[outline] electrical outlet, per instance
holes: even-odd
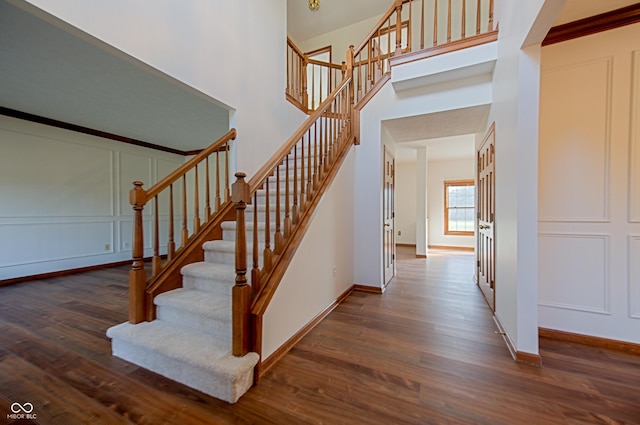
[[[398,234],[398,236],[401,236],[402,233],[399,229]]]
[[[335,265],[333,268],[333,277],[336,277],[337,273],[337,269]]]
[[[123,248],[126,249],[130,249],[130,242],[124,242],[123,244]]]
[[[110,251],[110,244],[105,244],[104,246],[104,250],[106,251]]]

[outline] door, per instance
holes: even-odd
[[[495,122],[488,131],[477,153],[477,227],[476,231],[477,239],[477,282],[491,308],[495,311],[495,245],[494,241],[495,225]]]
[[[393,277],[395,272],[395,250],[394,227],[394,189],[395,167],[395,159],[385,147],[384,154],[384,182],[383,205],[383,251],[384,271],[384,285],[386,286]]]

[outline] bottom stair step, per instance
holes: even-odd
[[[231,354],[231,346],[229,342],[207,333],[191,330],[165,323],[159,320],[133,325],[127,322],[108,328],[107,336],[112,339],[112,347],[113,355],[133,363],[188,386],[230,403],[234,403],[253,385],[253,370],[259,359],[258,353],[249,353],[242,357],[236,357]]]

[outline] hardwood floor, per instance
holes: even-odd
[[[127,267],[117,268],[0,287],[0,423],[93,424],[391,424],[640,424],[640,357],[617,352],[546,339],[541,339],[542,368],[513,362],[495,326],[489,308],[472,279],[473,254],[468,252],[432,251],[427,259],[416,259],[410,249],[400,247],[396,279],[389,284],[384,295],[355,292],[286,355],[235,405],[226,404],[111,356],[105,332],[109,326],[126,320]],[[13,403],[32,403],[36,420],[14,420],[7,416]]]

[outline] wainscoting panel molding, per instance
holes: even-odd
[[[630,196],[629,205],[629,221],[635,223],[640,223],[640,123],[638,118],[640,115],[640,50],[636,50],[632,52],[632,71],[631,100],[631,112],[630,116],[631,124],[631,130],[629,150],[629,192]]]
[[[84,145],[44,135],[36,134],[0,127],[1,152],[0,159],[0,181],[5,183],[0,189],[0,195],[3,200],[14,200],[0,203],[0,217],[21,219],[49,217],[100,217],[113,215],[113,151],[95,145]],[[5,184],[18,179],[20,184]],[[23,161],[29,161],[30,166]]]
[[[10,225],[0,225],[0,240],[11,241],[11,249],[6,251],[0,258],[0,280],[3,279],[2,268],[12,266],[26,266],[30,264],[43,263],[78,258],[95,256],[114,253],[116,248],[114,244],[114,220],[96,220],[76,218],[74,222],[67,221],[22,223]],[[53,248],[42,243],[43,240],[62,241]],[[74,243],[61,243],[71,235]]]
[[[609,222],[611,127],[612,73],[613,59],[609,57],[551,69],[543,72],[547,93],[564,93],[564,96],[541,96],[541,138],[545,138],[540,145],[540,162],[545,165],[539,176],[540,192],[545,194],[539,200],[539,222]],[[561,115],[563,120],[555,121],[552,117]],[[573,172],[567,173],[567,168]]]
[[[629,317],[636,319],[640,319],[640,263],[638,260],[640,257],[640,235],[630,235],[628,238],[628,251],[629,273]]]
[[[610,314],[609,307],[609,235],[601,234],[564,234],[543,233],[539,235],[539,305],[564,309],[575,310],[591,313]]]

